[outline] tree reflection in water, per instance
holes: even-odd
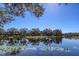
[[[16,54],[20,52],[24,47],[25,46],[2,46],[4,45],[0,46],[0,54]]]
[[[54,43],[58,44],[62,43],[62,37],[54,37],[50,38],[52,39]]]
[[[65,48],[56,46],[51,46],[52,43],[59,44],[63,43],[62,42],[62,37],[51,37],[53,38],[46,39],[44,42],[45,46],[44,49],[48,51],[59,51],[70,52],[70,49],[69,48]]]
[[[31,44],[34,45],[39,45],[40,41],[40,39],[38,38],[30,38],[28,39]]]
[[[0,40],[0,54],[17,54],[18,53],[26,47],[26,43],[25,45],[26,41],[25,39],[23,40],[11,39],[6,40],[8,39],[2,39],[4,40]]]
[[[38,38],[34,38],[24,39],[24,38],[20,40],[13,39],[5,40],[1,40],[0,43],[1,44],[0,49],[0,55],[1,53],[14,54],[21,52],[20,51],[24,49],[27,45],[27,44],[38,45],[36,46],[40,45],[40,41],[41,42],[44,44],[42,48],[43,50],[50,51],[56,50],[59,51],[64,51],[68,52],[70,50],[68,48],[64,48],[60,47],[52,46],[52,43],[57,44],[61,44],[62,42],[62,37],[53,37],[49,38],[42,39]],[[4,45],[5,43],[5,47]],[[36,48],[36,47],[35,46],[35,48]]]
[[[50,37],[52,38],[43,39],[43,43],[45,44],[45,48],[44,46],[45,49],[50,51],[51,49],[52,51],[52,47],[51,44],[53,43],[58,44],[62,43],[62,37]]]

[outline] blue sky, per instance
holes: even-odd
[[[30,29],[34,28],[38,28],[42,30],[46,28],[51,28],[52,30],[55,29],[60,29],[64,32],[79,32],[79,4],[72,4],[64,5],[60,5],[53,3],[55,4],[49,4],[45,3],[47,4],[43,4],[43,6],[45,9],[44,15],[41,17],[39,19],[34,16],[28,12],[25,13],[25,17],[24,18],[20,17],[15,17],[15,20],[14,21],[10,23],[5,25],[4,28],[7,29],[13,27],[18,29],[22,28],[26,28]]]

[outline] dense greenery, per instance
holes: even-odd
[[[9,35],[9,36],[13,35],[11,36],[15,35],[28,36],[62,36],[62,31],[58,29],[53,30],[49,29],[45,28],[47,29],[41,30],[38,28],[34,28],[30,30],[29,30],[25,28],[17,30],[16,28],[10,28],[6,30],[5,30],[1,28],[0,29],[0,35]]]
[[[14,28],[10,28],[6,30],[5,30],[2,28],[0,28],[0,40],[2,40],[2,38],[7,39],[12,38],[19,39],[17,40],[24,38],[45,38],[54,37],[58,37],[71,38],[79,38],[79,33],[62,33],[62,30],[58,29],[53,30],[49,29],[45,28],[47,29],[41,30],[38,28],[34,28],[30,30],[26,28],[18,29]]]
[[[25,15],[26,10],[27,11],[34,15],[34,16],[39,17],[43,15],[44,11],[44,9],[42,5],[37,3],[2,3],[4,4],[0,4],[0,6],[4,6],[2,7],[0,7],[0,27],[3,26],[5,26],[3,25],[9,23],[15,19],[13,18],[19,16],[24,17]]]
[[[43,4],[35,3],[2,3],[1,5],[0,3],[1,8],[0,6],[0,27],[3,27],[5,24],[10,23],[11,23],[11,20],[12,22],[15,18],[16,17],[21,16],[19,17],[24,17],[25,16],[25,12],[29,12],[33,15],[37,17],[37,18],[42,16],[44,14],[45,8],[44,9]],[[58,3],[58,5],[67,5],[67,3]]]
[[[6,30],[5,30],[1,28],[0,29],[0,40],[5,39],[9,40],[10,38],[11,41],[15,39],[20,40],[23,38],[45,38],[54,37],[52,36],[57,37],[55,36],[59,37],[57,36],[62,36],[62,31],[58,29],[54,30],[49,29],[45,29],[41,31],[41,30],[37,28],[32,28],[34,29],[29,30],[25,28],[17,30],[16,28],[10,28]]]
[[[63,37],[68,38],[70,38],[79,39],[79,32],[71,33],[70,31],[69,33],[65,33],[64,32]]]
[[[16,28],[12,28],[5,30],[2,28],[1,27],[5,25],[3,24],[6,24],[14,20],[14,17],[18,17],[19,16],[24,17],[25,16],[25,12],[27,11],[34,15],[34,16],[39,17],[43,15],[44,14],[44,10],[45,10],[43,6],[41,5],[43,4],[35,3],[2,3],[4,4],[0,4],[1,8],[0,6],[0,39],[1,41],[3,37],[4,38],[8,39],[8,37],[12,37],[18,39],[25,38],[27,36],[35,36],[39,37],[40,36],[44,36],[42,38],[46,37],[47,36],[58,36],[67,37],[65,38],[70,37],[68,38],[73,37],[79,37],[79,33],[61,33],[63,32],[59,29],[52,30],[50,29],[45,29],[41,31],[41,30],[37,28],[32,28],[34,29],[29,30],[26,28],[21,29],[17,30]],[[63,4],[59,3],[58,5],[63,5]],[[66,5],[68,4],[66,3],[64,3],[64,5]]]

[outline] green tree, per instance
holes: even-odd
[[[4,35],[5,30],[2,28],[0,28],[0,40],[2,40],[4,36],[3,33]]]
[[[34,29],[36,28],[33,28],[30,33],[32,36],[39,36],[41,33],[39,29],[38,28]]]
[[[7,29],[7,34],[10,41],[11,39],[11,41],[15,39],[20,40],[21,39],[20,34],[20,32],[15,28],[11,28]]]
[[[27,28],[23,28],[19,30],[20,34],[20,37],[23,37],[21,38],[26,37],[26,35],[28,35],[29,30]]]
[[[14,20],[14,17],[17,16],[24,16],[25,12],[28,11],[37,17],[38,17],[42,16],[44,12],[44,8],[42,7],[43,6],[37,3],[5,3],[1,5],[5,6],[1,8],[0,9],[0,26],[4,26],[2,25],[9,23]]]
[[[0,35],[3,35],[5,31],[3,28],[0,28]]]
[[[10,28],[8,29],[7,30],[7,34],[14,35],[19,34],[18,30],[15,28]]]
[[[56,29],[54,30],[53,31],[53,35],[56,36],[62,36],[62,31],[60,29]]]
[[[52,30],[50,29],[44,29],[42,32],[43,35],[48,36],[52,36]]]

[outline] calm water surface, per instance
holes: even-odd
[[[14,45],[7,45],[7,43],[5,44],[4,42],[4,44],[0,46],[0,55],[14,56],[79,56],[79,39],[70,39],[60,38],[56,39],[52,38],[50,39],[30,39],[26,41],[28,42],[23,41],[25,42],[25,44],[22,42],[21,41],[18,45],[17,43]],[[5,48],[9,46],[10,47],[21,47],[21,50],[19,52],[13,53],[4,52],[4,49],[7,49]],[[10,49],[11,50],[13,49],[8,48],[7,51]],[[3,53],[2,51],[3,49]]]

